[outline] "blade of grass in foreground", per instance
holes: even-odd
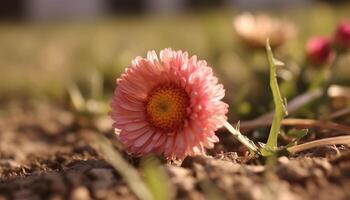
[[[152,193],[154,198],[154,200],[169,200],[174,199],[174,191],[171,189],[173,188],[169,180],[163,167],[158,160],[154,157],[147,157],[143,159],[142,160],[141,164],[145,182]]]
[[[122,157],[119,152],[118,152],[114,149],[112,145],[104,136],[97,134],[91,134],[93,135],[95,140],[95,144],[97,145],[98,151],[103,158],[109,163],[113,166],[113,167],[123,178],[137,197],[142,200],[153,200],[153,197],[151,193],[145,184],[142,180],[135,168],[127,163]]]
[[[269,63],[270,73],[270,87],[272,91],[274,104],[275,106],[275,111],[271,128],[269,134],[268,140],[266,144],[265,149],[262,150],[262,155],[265,156],[269,156],[273,153],[269,150],[273,150],[277,148],[277,139],[280,132],[281,126],[281,122],[284,117],[287,113],[285,103],[282,98],[280,92],[277,80],[276,66],[279,65],[284,65],[281,62],[276,60],[273,56],[273,55],[268,39],[266,43],[267,58]]]

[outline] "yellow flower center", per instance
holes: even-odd
[[[153,127],[162,131],[169,132],[175,131],[183,128],[183,125],[186,118],[186,111],[189,104],[189,97],[184,89],[174,84],[169,83],[158,86],[154,88],[148,97],[146,104],[146,115],[148,120]]]

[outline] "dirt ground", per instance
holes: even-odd
[[[85,140],[85,134],[92,131],[99,132],[108,136],[116,147],[119,148],[108,119],[102,118],[96,121],[96,127],[82,126],[83,122],[77,121],[72,113],[63,108],[47,104],[38,106],[18,105],[10,102],[6,107],[6,111],[0,112],[0,200],[11,199],[50,199],[54,200],[67,199],[79,200],[92,199],[137,199],[118,174],[111,166],[98,156],[96,152]],[[166,170],[168,174],[177,199],[207,199],[209,190],[225,199],[281,199],[285,200],[308,199],[350,199],[350,148],[346,146],[329,146],[317,149],[291,157],[279,157],[274,169],[269,169],[256,160],[250,160],[245,157],[244,150],[227,132],[219,132],[222,142],[209,152],[207,157],[202,156],[191,158],[186,158],[180,166],[164,164]],[[128,158],[138,168],[137,159]]]

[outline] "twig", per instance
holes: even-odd
[[[313,148],[328,145],[335,145],[346,144],[350,144],[350,136],[336,136],[338,137],[334,137],[317,140],[294,146],[287,148],[288,151],[292,154],[294,154],[303,151]]]
[[[289,101],[286,108],[288,113],[291,114],[297,111],[298,109],[314,100],[322,96],[323,92],[324,91],[320,88],[305,93],[300,95]],[[274,111],[271,111],[249,122],[253,124],[256,123],[267,123],[271,124],[274,115]],[[247,129],[244,130],[248,131]]]
[[[329,119],[333,119],[341,117],[345,115],[350,115],[350,108],[345,108],[343,109],[342,109],[331,114],[330,115],[328,118]]]
[[[329,121],[324,121],[309,119],[305,119],[290,118],[286,119],[282,119],[282,125],[287,126],[296,126],[304,128],[312,128],[312,127],[316,128],[325,129],[336,130],[346,134],[350,134],[350,127],[348,126]],[[270,126],[271,122],[265,121],[257,122],[253,121],[249,121],[247,122],[241,122],[240,125],[242,132],[253,129],[259,127]]]

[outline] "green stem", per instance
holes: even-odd
[[[224,121],[224,125],[231,134],[239,141],[244,145],[250,150],[257,154],[261,154],[257,146],[248,138],[241,133],[238,129],[234,128],[231,124],[226,121]]]
[[[266,48],[267,54],[267,58],[269,63],[270,71],[270,87],[272,91],[273,99],[275,107],[275,111],[268,139],[266,144],[266,149],[264,149],[263,148],[262,155],[265,156],[269,156],[273,153],[271,151],[265,150],[267,149],[272,150],[277,148],[277,139],[280,132],[281,126],[281,122],[285,115],[287,114],[284,102],[280,93],[279,86],[278,87],[276,68],[276,64],[281,64],[276,60],[274,59],[272,51],[268,41],[267,40]]]
[[[320,87],[325,89],[325,95],[326,93],[328,88],[333,81],[334,77],[334,72],[336,71],[336,67],[340,56],[337,54],[336,53],[330,65],[331,66],[322,67],[324,68],[319,69],[319,71],[312,83],[309,87],[309,91]]]
[[[326,98],[327,94],[327,92],[329,88],[334,80],[334,74],[336,70],[336,68],[338,64],[340,56],[337,54],[336,53],[332,63],[331,64],[329,68],[329,74],[328,78],[325,82],[324,87],[324,91],[323,98]]]
[[[329,69],[327,68],[322,68],[324,69],[320,69],[317,73],[315,79],[314,79],[309,87],[308,91],[312,91],[319,88],[319,87],[323,87],[321,86],[326,83],[327,79],[329,79]]]

